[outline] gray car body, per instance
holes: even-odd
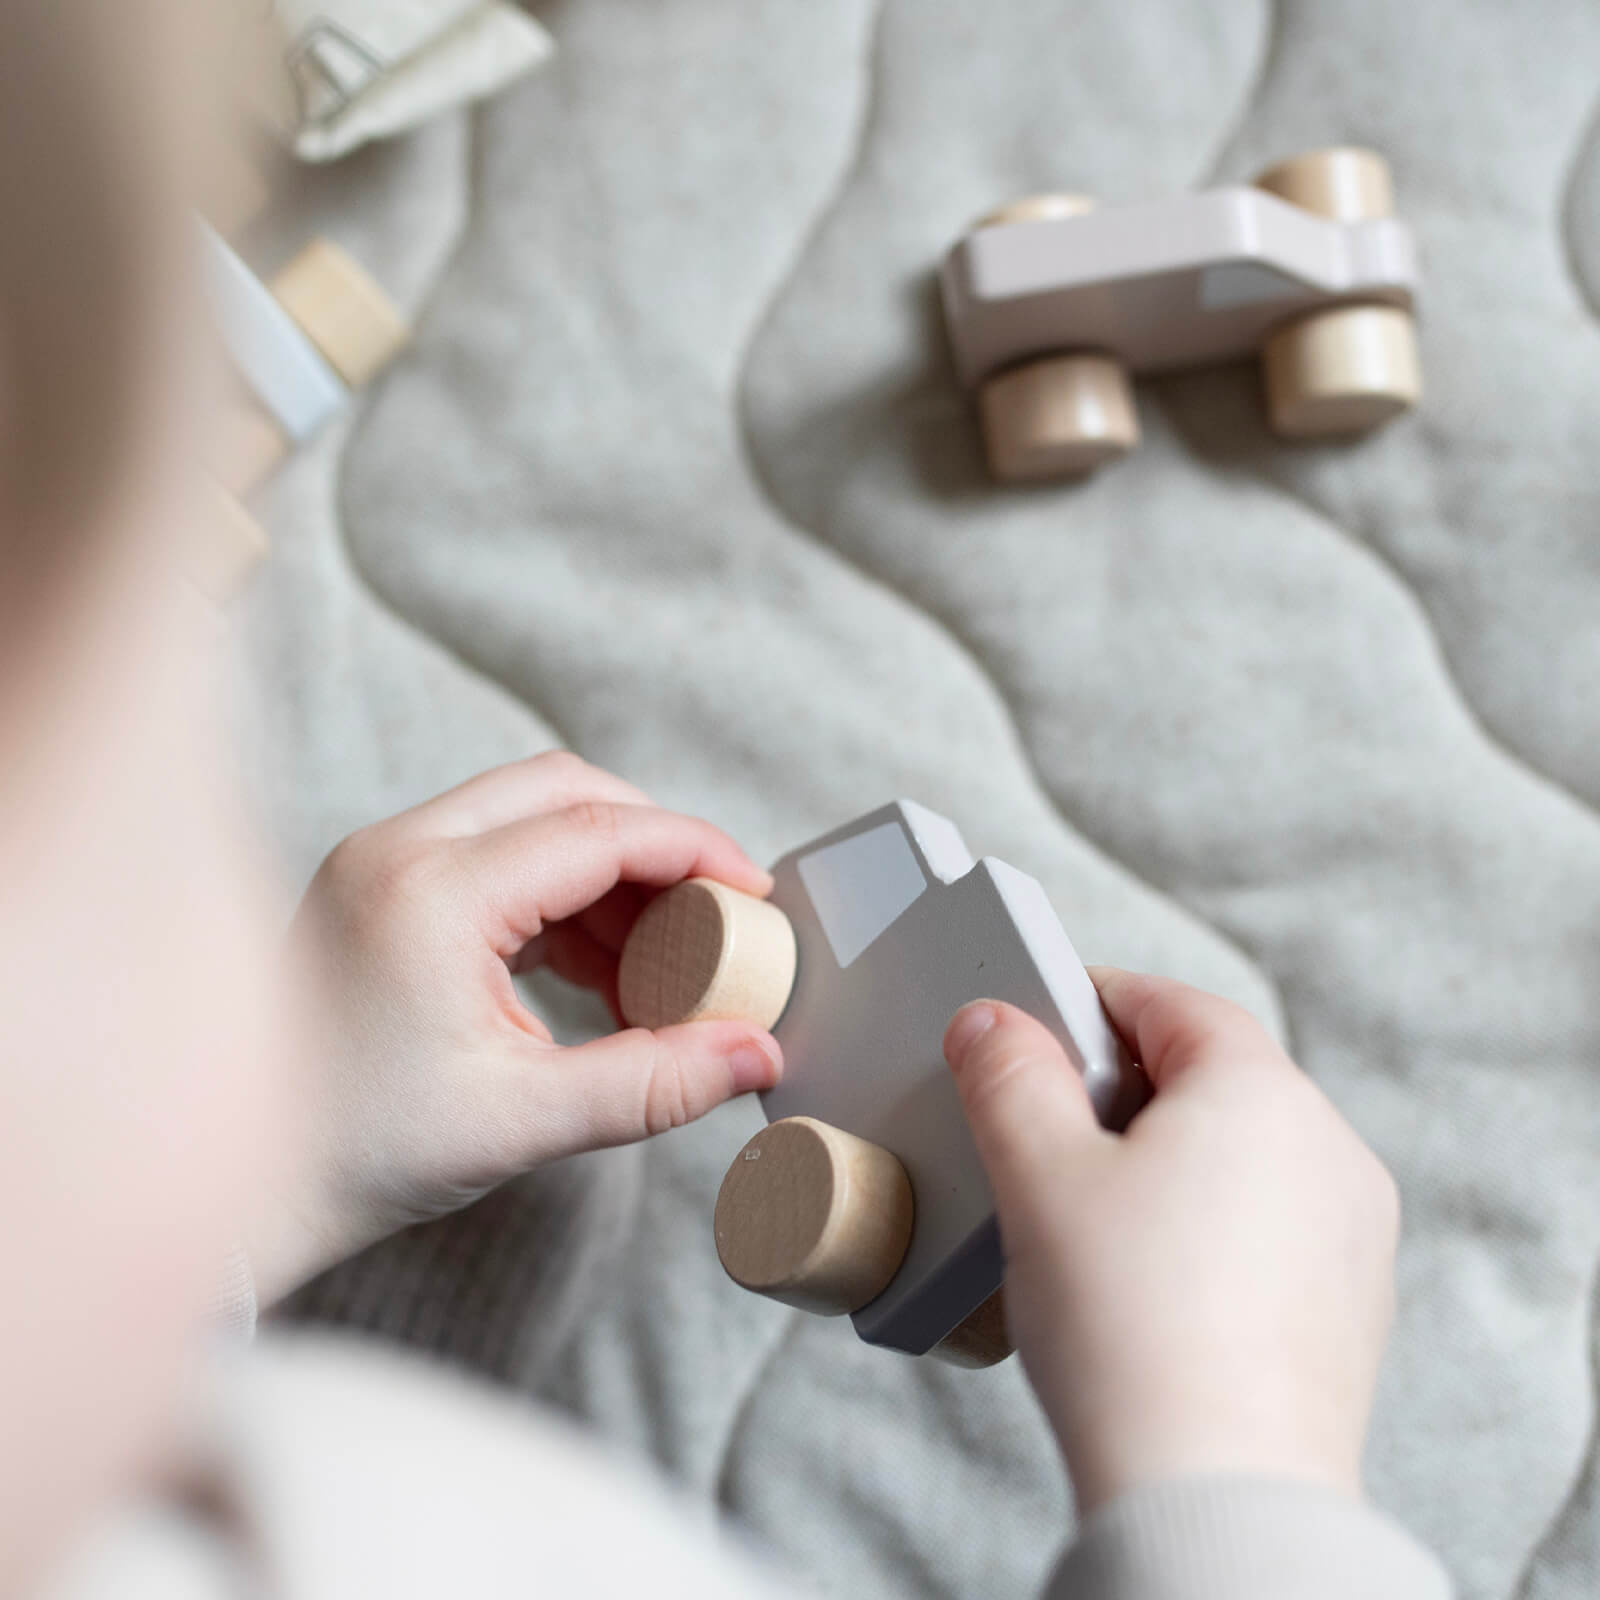
[[[796,986],[775,1030],[787,1064],[782,1083],[763,1097],[768,1120],[808,1115],[880,1144],[898,1156],[912,1181],[916,1212],[908,1254],[888,1287],[853,1317],[862,1339],[918,1355],[932,1348],[998,1288],[1005,1272],[991,1192],[940,1048],[945,1027],[958,1007],[981,996],[1009,1001],[1038,1018],[1060,1041],[1085,1083],[1102,1122],[1120,1128],[1144,1100],[1147,1085],[1103,1013],[1093,987],[1039,883],[996,859],[973,860],[953,823],[913,803],[899,800],[788,854],[776,864],[774,900],[794,925],[798,951]]]

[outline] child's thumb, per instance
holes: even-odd
[[[740,1022],[704,1021],[655,1029],[631,1028],[561,1051],[568,1092],[578,1098],[576,1118],[584,1147],[595,1148],[634,1142],[693,1121],[737,1094],[774,1087],[782,1073],[782,1052],[769,1034]]]
[[[1100,1128],[1083,1082],[1059,1043],[1042,1024],[1010,1004],[985,1000],[966,1005],[951,1021],[944,1038],[944,1052],[953,1071],[968,1122],[995,1195],[1003,1231],[1048,1206],[1050,1198],[1072,1174],[1075,1160],[1111,1137]]]

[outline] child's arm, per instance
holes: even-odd
[[[307,1018],[301,1054],[317,1074],[299,1146],[304,1156],[248,1239],[250,1262],[264,1303],[402,1226],[451,1212],[533,1165],[576,1152],[637,1140],[700,1116],[733,1095],[776,1083],[782,1056],[770,1034],[735,1021],[625,1030],[577,1047],[560,1048],[513,988],[512,973],[540,963],[614,1000],[619,946],[651,890],[702,874],[759,896],[771,880],[719,829],[656,807],[640,791],[566,753],[552,753],[489,772],[407,813],[358,832],[336,848],[318,871],[295,921],[293,951],[321,1008]]]
[[[1360,1501],[1360,1458],[1379,1364],[1391,1319],[1399,1207],[1393,1180],[1329,1102],[1252,1018],[1235,1006],[1177,983],[1102,968],[1093,975],[1109,1014],[1152,1079],[1156,1096],[1121,1137],[1100,1129],[1079,1079],[1046,1029],[1012,1008],[979,1001],[956,1015],[945,1044],[995,1195],[1007,1260],[1007,1317],[1027,1371],[1059,1439],[1085,1524],[1051,1591],[1062,1598],[1209,1595],[1432,1599],[1450,1592],[1443,1570],[1407,1535]]]

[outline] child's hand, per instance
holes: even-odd
[[[1250,1016],[1231,1004],[1174,982],[1100,968],[1094,976],[1108,1013],[1156,1085],[1154,1099],[1120,1138],[1099,1128],[1078,1076],[1045,1028],[1012,1008],[982,1001],[956,1014],[944,1042],[995,1196],[1007,1259],[1006,1312],[1027,1370],[1061,1443],[1083,1513],[1134,1485],[1179,1474],[1226,1471],[1290,1474],[1355,1491],[1369,1408],[1392,1311],[1399,1203],[1391,1177],[1331,1105]]]
[[[701,874],[760,896],[772,882],[717,828],[655,807],[635,788],[565,753],[552,753],[488,773],[430,802],[351,836],[328,856],[307,892],[294,929],[295,952],[323,1006],[311,1044],[319,1076],[304,1165],[249,1242],[259,1293],[267,1299],[402,1226],[452,1211],[535,1164],[572,1153],[641,1139],[698,1117],[737,1093],[775,1084],[782,1058],[771,1035],[740,1022],[706,1022],[651,1031],[634,1029],[562,1049],[517,996],[511,973],[542,963],[615,1001],[617,953],[649,891]]]

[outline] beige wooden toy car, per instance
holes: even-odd
[[[1040,195],[1014,202],[981,218],[948,252],[940,275],[946,319],[958,376],[976,390],[989,466],[1001,481],[1045,480],[1085,473],[1131,449],[1140,436],[1128,376],[1261,356],[1269,421],[1278,434],[1296,440],[1351,434],[1373,428],[1416,404],[1421,388],[1412,312],[1418,277],[1411,231],[1393,216],[1388,164],[1368,149],[1336,148],[1302,154],[1267,170],[1250,186],[1227,187],[1134,206],[1100,209],[1078,195]]]

